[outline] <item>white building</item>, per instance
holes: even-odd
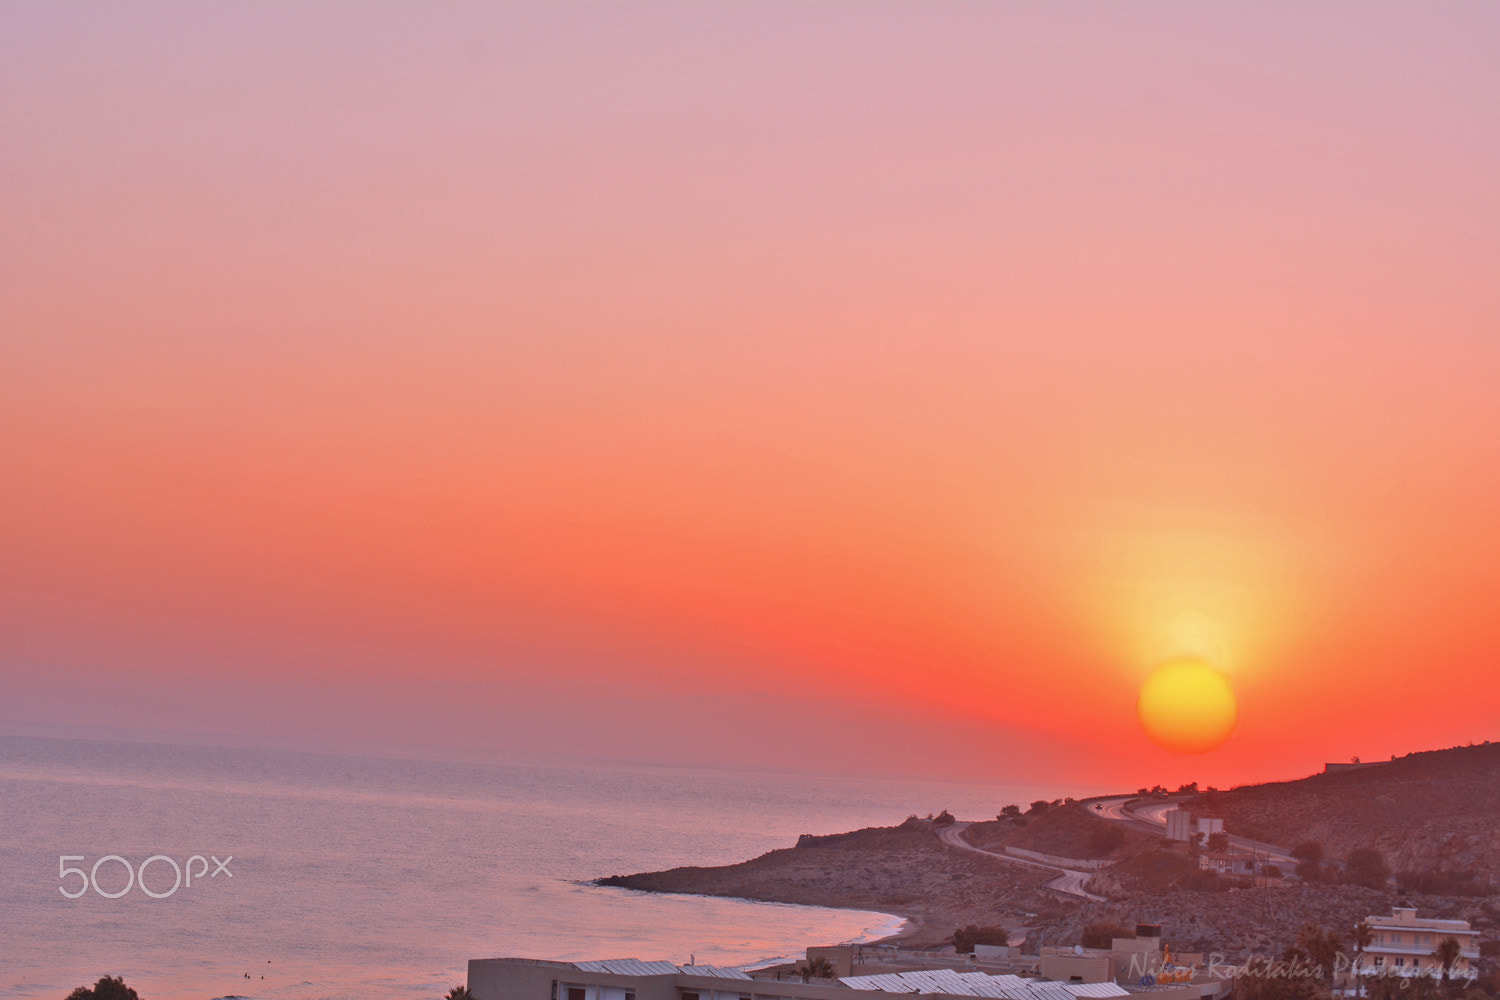
[[[1198,856],[1200,870],[1229,875],[1250,877],[1259,873],[1259,859],[1251,853],[1235,851],[1204,851]]]
[[[1164,815],[1167,825],[1166,837],[1171,840],[1186,842],[1191,841],[1195,833],[1201,834],[1204,841],[1211,835],[1224,832],[1222,818],[1199,818],[1195,823],[1189,811],[1180,808],[1167,811]]]
[[[1394,907],[1391,916],[1369,916],[1366,921],[1374,933],[1374,940],[1364,951],[1362,964],[1365,974],[1428,975],[1438,977],[1442,975],[1441,964],[1435,955],[1441,941],[1452,936],[1460,944],[1460,954],[1452,969],[1452,975],[1472,977],[1471,967],[1479,958],[1479,932],[1472,929],[1467,921],[1417,917],[1416,908]]]

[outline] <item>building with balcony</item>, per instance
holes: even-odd
[[[1365,921],[1374,933],[1374,940],[1365,948],[1361,964],[1363,974],[1441,977],[1442,969],[1436,953],[1441,942],[1451,936],[1460,946],[1459,954],[1450,972],[1453,977],[1470,978],[1477,974],[1472,967],[1479,957],[1479,932],[1473,930],[1467,921],[1418,917],[1416,908],[1397,906],[1390,916],[1368,916]]]

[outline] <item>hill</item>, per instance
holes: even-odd
[[[1328,856],[1340,861],[1356,848],[1371,847],[1380,852],[1405,889],[1479,892],[1500,884],[1500,744],[1485,744],[1409,754],[1404,757],[1294,780],[1205,792],[1183,804],[1196,816],[1223,817],[1227,831],[1289,848],[1309,840],[1321,842]]]
[[[972,923],[1017,925],[1023,913],[1055,905],[1035,890],[1051,873],[1018,866],[943,844],[935,834],[933,821],[913,818],[898,826],[870,828],[825,836],[803,835],[794,847],[774,850],[746,862],[720,867],[682,867],[663,871],[601,878],[595,884],[656,892],[673,892],[873,910],[905,916],[914,923],[900,936],[908,942],[918,941],[939,945],[957,928]]]
[[[1078,943],[1089,923],[1160,922],[1178,945],[1235,955],[1280,953],[1303,923],[1312,922],[1342,932],[1367,915],[1386,912],[1400,898],[1430,915],[1468,918],[1490,943],[1500,929],[1500,903],[1490,886],[1500,886],[1500,744],[1427,752],[1296,780],[1201,792],[1177,800],[1194,815],[1223,818],[1229,832],[1289,848],[1316,839],[1336,863],[1358,848],[1375,848],[1400,875],[1395,886],[1342,878],[1334,863],[1314,885],[1296,881],[1264,884],[1202,872],[1190,845],[1103,819],[1088,804],[1059,800],[968,825],[961,836],[984,851],[1017,847],[1058,857],[1107,861],[1086,886],[1108,900],[1083,904],[1042,889],[1053,873],[950,846],[937,835],[952,816],[823,836],[804,836],[794,845],[736,865],[684,868],[599,879],[599,884],[647,891],[676,892],[876,910],[905,916],[915,921],[901,936],[906,944],[938,945],[964,924],[1000,924],[1026,935],[1028,945]]]
[[[1161,838],[1134,831],[1091,815],[1088,810],[1076,804],[1048,805],[1040,803],[1024,814],[969,824],[963,834],[966,840],[985,850],[1003,852],[1006,847],[1014,847],[1060,857],[1087,860],[1117,859],[1130,856],[1160,845]]]

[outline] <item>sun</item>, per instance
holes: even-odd
[[[1206,753],[1222,745],[1234,731],[1238,718],[1238,707],[1234,693],[1227,679],[1203,661],[1191,657],[1168,661],[1156,669],[1142,687],[1137,706],[1140,722],[1150,739],[1163,748],[1181,753],[1196,754]]]

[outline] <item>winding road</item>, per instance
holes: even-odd
[[[1123,824],[1139,831],[1165,837],[1166,827],[1166,813],[1178,807],[1179,803],[1172,799],[1144,802],[1137,796],[1121,796],[1091,800],[1086,806],[1098,817]],[[1295,866],[1299,862],[1284,848],[1239,836],[1229,835],[1228,840],[1231,846],[1239,850],[1259,855],[1278,865]],[[1101,807],[1095,811],[1094,804]]]
[[[1088,892],[1084,887],[1093,872],[1062,867],[1040,861],[982,849],[967,841],[962,835],[970,823],[958,822],[936,830],[939,839],[950,846],[995,858],[1010,864],[1047,870],[1057,874],[1043,884],[1043,888],[1078,899],[1098,902],[1107,901],[1106,897]],[[1118,823],[1140,832],[1162,837],[1166,836],[1166,813],[1180,805],[1175,799],[1144,801],[1138,796],[1128,795],[1081,801],[1076,805],[1100,818]],[[1231,846],[1239,850],[1260,855],[1276,864],[1294,867],[1298,862],[1283,848],[1239,836],[1229,835],[1228,839]]]
[[[1043,888],[1083,900],[1099,902],[1107,901],[1106,897],[1090,893],[1084,887],[1085,882],[1092,876],[1093,872],[1065,868],[1033,860],[981,849],[963,838],[961,833],[971,824],[961,822],[937,828],[937,836],[946,844],[1016,865],[1042,869],[1055,872],[1056,876],[1043,884]]]

